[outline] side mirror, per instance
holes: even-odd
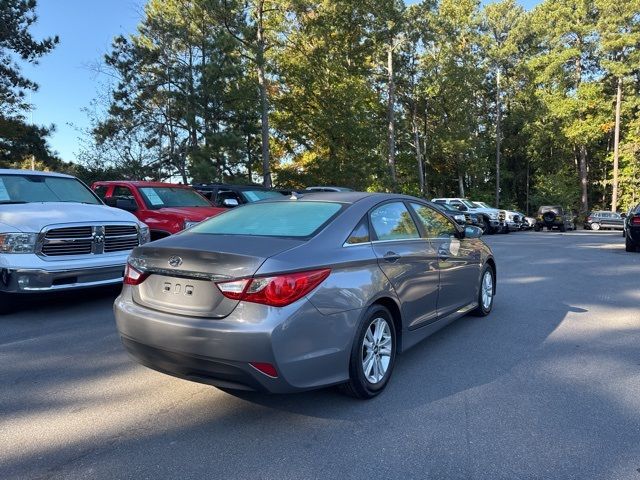
[[[464,232],[464,238],[470,238],[472,239],[481,237],[483,233],[482,229],[478,227],[469,225],[465,227]]]
[[[237,207],[239,204],[238,200],[229,198],[223,200],[223,205],[226,207],[232,208],[233,207]]]
[[[131,212],[135,212],[138,208],[136,203],[135,200],[126,198],[117,198],[115,202],[115,208],[118,208],[127,211]]]

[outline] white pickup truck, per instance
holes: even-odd
[[[82,288],[121,283],[128,254],[133,248],[150,240],[148,227],[129,212],[107,206],[84,184],[72,176],[47,172],[0,169],[0,311],[9,309],[11,299],[10,294],[22,294]]]

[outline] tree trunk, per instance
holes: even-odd
[[[530,190],[530,159],[528,158],[527,157],[526,174],[526,215],[530,215],[530,196],[529,198]]]
[[[500,201],[500,174],[501,152],[501,110],[500,87],[500,71],[498,68],[496,78],[496,175],[495,198],[495,207],[499,209]]]
[[[461,198],[464,198],[465,196],[464,181],[463,176],[460,170],[458,170],[458,180],[459,194]]]
[[[257,22],[257,41],[256,62],[257,66],[261,106],[261,139],[262,155],[263,177],[263,185],[268,188],[272,188],[272,181],[270,169],[269,132],[268,109],[269,109],[265,71],[265,45],[263,20],[264,6],[264,0],[258,1]]]
[[[423,198],[425,194],[425,186],[424,169],[420,139],[418,122],[417,115],[417,102],[414,101],[412,107],[412,127],[414,138],[415,149],[416,153],[416,157],[418,168],[420,194]]]
[[[581,188],[581,199],[582,213],[588,213],[589,209],[588,196],[588,181],[587,158],[587,149],[585,145],[580,145],[578,154],[579,160],[579,168]]]
[[[621,107],[622,95],[622,77],[618,77],[615,113],[614,151],[613,176],[611,211],[616,212],[617,211],[618,197],[618,181],[619,159],[619,148],[620,126]]]
[[[397,186],[397,181],[395,163],[395,131],[394,116],[395,94],[395,86],[393,66],[393,45],[390,45],[388,51],[387,65],[388,73],[388,101],[387,110],[388,132],[388,164],[391,178],[392,190],[395,191]]]

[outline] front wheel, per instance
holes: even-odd
[[[591,226],[591,230],[597,231],[600,230],[601,227],[599,223],[592,223]]]
[[[350,380],[343,387],[344,392],[359,399],[370,399],[381,393],[388,383],[394,367],[396,350],[396,333],[391,314],[386,308],[380,305],[373,305],[366,313],[357,331],[350,356],[349,372]]]
[[[481,281],[478,296],[478,307],[473,311],[471,313],[476,316],[483,317],[489,315],[492,309],[495,293],[495,273],[493,269],[490,265],[486,265],[483,270],[481,277]]]

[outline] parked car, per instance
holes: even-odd
[[[352,189],[344,187],[330,186],[310,186],[312,187],[307,187],[302,191],[305,192],[348,192],[353,191]]]
[[[524,230],[528,230],[533,229],[536,223],[536,218],[527,216],[524,216],[523,228]]]
[[[640,204],[631,210],[625,219],[625,247],[627,252],[636,252],[640,246]]]
[[[131,212],[141,221],[148,225],[150,229],[151,240],[156,240],[179,232],[213,216],[223,213],[225,209],[213,207],[208,201],[189,186],[169,183],[140,181],[102,181],[93,183],[92,189],[107,205]]]
[[[594,211],[589,213],[584,222],[584,228],[596,231],[602,229],[604,230],[609,229],[624,230],[624,218],[620,213],[607,211]]]
[[[24,294],[74,289],[121,283],[127,258],[133,248],[149,241],[149,228],[128,212],[106,206],[86,185],[72,176],[47,172],[0,169],[0,298],[10,294]],[[0,310],[8,308],[10,302],[5,299],[0,299]]]
[[[505,220],[506,216],[505,210],[498,210],[480,202],[473,202],[464,198],[434,198],[431,202],[450,205],[458,209],[463,212],[473,213],[478,215],[484,226],[482,231],[486,234],[491,234],[501,232],[508,233]]]
[[[436,203],[431,204],[448,215],[452,218],[459,224],[463,226],[472,225],[480,228],[484,231],[485,230],[483,220],[482,222],[482,217],[476,214],[467,212],[462,212],[458,209],[448,204]]]
[[[538,231],[542,230],[546,227],[548,231],[556,228],[563,232],[570,230],[575,230],[575,219],[569,209],[565,209],[560,206],[541,206],[538,211],[534,230]]]
[[[626,234],[628,219],[633,213],[636,208],[637,207],[630,207],[624,216],[623,221],[623,229],[622,234],[624,239],[626,236]]]
[[[523,218],[520,213],[513,211],[505,211],[505,222],[509,231],[519,231],[523,222]]]
[[[216,183],[211,183],[205,184],[201,183],[197,183],[192,185],[197,191],[208,199],[214,206],[227,209],[241,205],[267,199],[279,198],[285,194],[282,191],[271,189],[258,185],[235,185]]]
[[[179,377],[228,388],[274,392],[293,392],[344,383],[346,392],[360,398],[370,398],[383,391],[391,376],[397,355],[465,313],[487,316],[492,309],[496,283],[496,265],[490,248],[481,241],[478,227],[460,227],[427,202],[410,196],[356,192],[315,194],[257,202],[223,213],[181,234],[135,249],[129,260],[124,289],[114,304],[117,327],[127,350],[144,365]]]

